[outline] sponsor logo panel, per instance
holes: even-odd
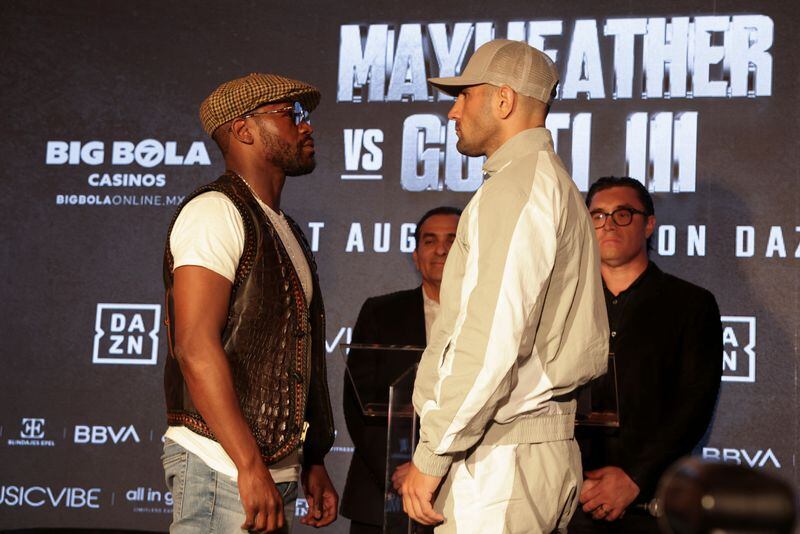
[[[141,439],[133,424],[130,425],[117,427],[109,425],[105,426],[97,425],[75,425],[73,432],[73,443],[77,444],[98,445],[113,445],[125,443],[140,443]]]
[[[738,448],[725,448],[703,447],[701,452],[703,460],[716,461],[747,466],[753,468],[758,468],[769,467],[778,469],[782,468],[781,462],[771,448],[766,449]]]
[[[58,508],[82,509],[97,509],[101,508],[102,489],[95,487],[88,488],[82,487],[25,486],[9,484],[0,485],[0,507]]]
[[[723,370],[722,381],[731,382],[756,382],[756,354],[755,350],[756,340],[756,318],[751,316],[722,316],[721,320],[723,328]]]
[[[124,500],[132,506],[131,511],[137,513],[172,514],[173,497],[171,492],[159,489],[148,487],[140,486],[135,488],[124,491]]]
[[[160,329],[161,306],[156,304],[121,304],[99,303],[97,307],[95,325],[95,334],[93,347],[92,362],[96,364],[144,365],[156,365],[158,357],[158,336]]]
[[[51,447],[55,447],[55,441],[46,435],[46,419],[34,417],[22,417],[20,423],[18,437],[7,439],[7,446]]]
[[[169,195],[155,192],[167,186],[168,180],[167,170],[175,168],[212,165],[204,141],[185,142],[144,139],[139,141],[119,140],[110,141],[96,140],[83,141],[77,140],[48,140],[45,146],[45,166],[58,168],[62,167],[68,170],[88,168],[81,186],[78,182],[57,191],[54,196],[55,204],[61,206],[158,206],[173,207],[179,205],[184,197],[180,195]]]

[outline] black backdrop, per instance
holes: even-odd
[[[313,175],[288,180],[282,204],[314,241],[328,312],[329,377],[335,407],[341,402],[342,365],[335,344],[346,340],[365,297],[417,284],[410,256],[412,224],[426,209],[443,204],[463,206],[479,182],[479,162],[467,164],[455,154],[445,118],[449,105],[426,87],[422,79],[460,69],[476,46],[492,36],[529,40],[554,55],[564,82],[548,125],[555,133],[559,152],[581,188],[600,175],[629,173],[643,180],[655,194],[659,226],[653,258],[664,269],[711,289],[720,303],[725,329],[725,375],[714,423],[697,454],[771,471],[797,485],[798,423],[798,265],[800,230],[798,215],[797,8],[792,0],[671,2],[462,2],[443,5],[415,0],[398,3],[284,2],[49,1],[0,2],[3,122],[0,155],[2,163],[2,369],[0,387],[0,528],[77,526],[166,530],[170,508],[159,461],[164,422],[161,380],[165,349],[160,261],[167,224],[182,196],[220,174],[222,160],[196,119],[199,102],[220,82],[255,71],[276,72],[319,85],[324,99],[313,117],[319,164]],[[341,491],[352,445],[337,409],[338,437],[326,463]],[[327,530],[346,531],[344,518]]]

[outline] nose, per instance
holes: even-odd
[[[604,220],[604,225],[596,229],[597,232],[606,232],[612,230],[616,230],[616,227],[610,217],[609,217]]]
[[[313,133],[313,128],[311,125],[310,121],[302,121],[298,126],[298,128],[302,131],[304,131],[309,135]]]
[[[460,117],[463,97],[459,95],[458,97],[449,111],[447,116],[449,120],[458,120]]]

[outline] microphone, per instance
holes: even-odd
[[[643,511],[648,513],[652,516],[658,518],[663,514],[661,503],[656,497],[645,503],[638,503],[633,506],[635,509]]]
[[[697,458],[688,458],[677,461],[661,478],[654,500],[644,505],[650,513],[658,518],[661,532],[681,534],[707,533],[720,530],[732,532],[791,534],[797,513],[793,489],[789,484],[765,473],[738,465],[704,462]]]

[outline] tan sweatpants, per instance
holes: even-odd
[[[580,452],[575,439],[534,444],[518,444],[494,446],[480,445],[465,455],[456,456],[434,505],[435,510],[445,516],[445,521],[434,530],[436,534],[546,533],[565,532],[568,523],[577,506],[582,478]]]

